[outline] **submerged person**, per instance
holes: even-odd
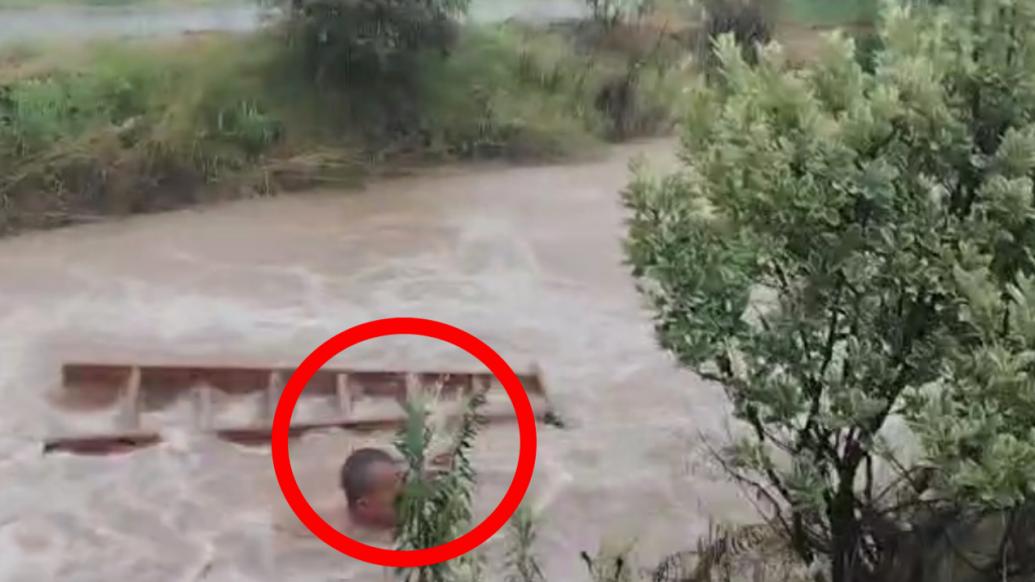
[[[386,530],[394,530],[398,523],[396,504],[403,488],[404,475],[398,463],[385,451],[374,448],[363,448],[354,452],[347,458],[340,471],[340,484],[346,499],[350,520],[359,527]]]
[[[397,501],[402,492],[405,479],[400,464],[388,453],[378,448],[361,448],[351,453],[340,468],[339,475],[340,491],[336,498],[319,505],[314,505],[314,509],[334,528],[353,539],[367,544],[388,547],[393,544],[395,531],[398,524]],[[287,523],[280,519],[274,524],[277,530],[292,537],[316,539],[314,535],[296,518]]]

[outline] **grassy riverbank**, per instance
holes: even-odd
[[[659,2],[653,13],[609,27],[592,20],[544,27],[465,24],[446,52],[431,48],[413,53],[403,70],[323,83],[305,53],[305,43],[292,42],[288,27],[280,26],[249,35],[197,34],[159,41],[119,40],[63,45],[27,44],[0,48],[0,186],[0,234],[100,218],[106,216],[167,209],[222,198],[261,195],[324,184],[356,184],[367,172],[396,165],[476,158],[503,158],[521,161],[568,159],[590,153],[604,142],[667,133],[679,117],[680,97],[694,78],[691,52],[703,46],[693,35],[700,25],[681,3]],[[807,21],[852,21],[870,0],[849,0],[835,15],[811,0],[788,0],[777,37],[805,61],[811,57],[817,35]]]
[[[319,86],[302,74],[298,52],[274,30],[249,36],[195,35],[167,42],[114,41],[64,47],[32,45],[5,48],[0,55],[0,163],[7,170],[0,178],[0,232],[58,225],[107,215],[151,211],[219,198],[257,195],[329,182],[353,183],[370,169],[390,163],[493,157],[527,160],[558,159],[585,153],[603,141],[667,132],[675,119],[674,103],[687,74],[677,66],[678,49],[668,52],[661,32],[612,31],[606,35],[585,27],[550,30],[503,26],[465,27],[447,59],[432,51],[421,55],[407,77],[335,87]],[[620,36],[628,46],[616,48],[614,36]]]

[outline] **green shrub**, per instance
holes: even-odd
[[[280,133],[280,123],[268,114],[260,109],[255,103],[247,101],[240,101],[234,106],[220,111],[215,124],[216,136],[240,146],[245,153],[253,157],[257,156],[268,149],[277,139]]]
[[[590,147],[599,120],[592,107],[591,97],[596,79],[589,70],[594,64],[574,55],[562,40],[541,34],[525,38],[517,32],[506,28],[469,29],[462,36],[452,57],[446,61],[427,54],[420,63],[418,83],[420,125],[427,133],[433,150],[449,155],[468,157],[554,158]]]
[[[883,43],[879,34],[874,31],[863,31],[854,35],[854,41],[856,45],[856,54],[857,60],[866,72],[872,73],[876,70],[877,64],[877,58],[883,47]]]
[[[852,41],[831,36],[814,67],[793,70],[776,46],[762,50],[757,67],[746,61],[731,35],[720,37],[717,50],[721,71],[714,84],[692,90],[684,138],[683,171],[665,180],[643,179],[632,184],[625,198],[632,212],[628,254],[654,307],[660,341],[686,363],[723,382],[746,432],[730,458],[733,474],[757,494],[770,495],[802,558],[829,557],[835,582],[897,579],[896,568],[924,568],[923,556],[898,552],[911,531],[942,531],[956,516],[991,511],[1009,516],[1035,499],[1035,268],[1035,155],[1035,12],[1028,0],[989,3],[949,0],[908,9],[894,6],[886,16],[872,74],[859,66]],[[1024,574],[1017,552],[974,558],[995,579]],[[990,545],[1000,548],[1018,547],[1001,527]],[[903,420],[911,430],[911,439],[888,437]],[[904,445],[914,437],[921,449],[913,456]],[[881,469],[898,475],[881,481]]]
[[[349,82],[375,80],[385,76],[405,76],[411,73],[412,58],[424,50],[447,52],[456,38],[456,18],[466,11],[469,0],[291,0],[287,26],[290,42],[299,49],[305,73],[316,82],[340,85]]]
[[[652,9],[656,0],[585,0],[595,22],[601,24],[605,29],[609,29],[634,18],[641,17]]]
[[[699,37],[698,53],[706,57],[707,62],[714,63],[710,58],[713,54],[713,41],[722,34],[732,34],[739,45],[743,48],[748,59],[752,61],[756,58],[756,48],[767,43],[772,39],[777,13],[777,0],[703,0],[704,24]]]
[[[425,549],[446,543],[460,536],[471,526],[473,489],[477,478],[469,457],[479,430],[484,421],[479,412],[486,396],[480,392],[468,395],[458,430],[450,439],[452,448],[448,464],[449,470],[442,475],[432,476],[428,470],[428,454],[433,439],[444,435],[436,435],[430,421],[432,398],[415,386],[411,386],[406,404],[407,420],[396,441],[396,447],[408,467],[407,477],[400,503],[400,522],[397,538],[398,549],[405,550]],[[398,570],[399,578],[407,582],[451,582],[474,581],[480,579],[480,560],[477,554],[469,553],[454,560],[417,568]]]

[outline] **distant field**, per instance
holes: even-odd
[[[799,24],[811,26],[834,26],[872,23],[877,17],[879,0],[784,0],[784,12],[785,18]]]
[[[215,4],[241,3],[247,0],[0,0],[0,9],[27,9],[60,6],[88,6],[103,7],[108,6],[113,7],[143,5],[189,5],[193,6]]]

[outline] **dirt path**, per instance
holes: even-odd
[[[538,360],[568,429],[541,427],[539,460],[530,499],[543,510],[539,544],[551,581],[586,579],[578,556],[615,530],[634,535],[647,558],[687,546],[706,527],[705,516],[749,515],[730,486],[706,465],[697,436],[722,432],[727,412],[720,390],[681,370],[655,346],[649,323],[621,259],[622,212],[616,192],[626,183],[628,158],[640,152],[661,163],[671,162],[672,143],[658,142],[614,149],[604,161],[566,167],[450,169],[376,184],[360,193],[328,192],[238,203],[0,240],[0,544],[0,580],[373,580],[371,572],[317,543],[279,544],[269,524],[284,507],[275,486],[267,449],[245,449],[180,433],[159,447],[121,457],[93,458],[40,454],[39,438],[76,420],[55,413],[45,395],[56,387],[61,362],[86,358],[293,365],[329,335],[360,322],[384,316],[422,316],[448,321],[482,337],[516,367]],[[346,352],[341,363],[400,368],[440,368],[467,362],[467,356],[430,341],[375,341]],[[333,493],[334,468],[354,438],[337,433],[308,437],[291,448],[304,491],[315,496]],[[483,512],[496,503],[511,474],[516,433],[503,426],[482,436],[476,462],[485,482],[478,499]]]

